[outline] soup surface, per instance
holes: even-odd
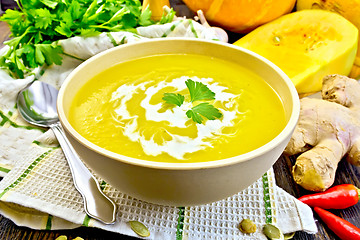
[[[70,108],[69,120],[73,127],[84,137],[93,143],[103,148],[119,154],[140,159],[161,162],[198,162],[218,160],[231,157],[251,151],[272,140],[286,126],[284,107],[278,95],[266,82],[257,75],[233,62],[201,55],[183,54],[165,54],[151,56],[120,63],[100,73],[85,84],[76,95]],[[200,125],[187,116],[186,112],[193,107],[204,102],[208,103],[219,110],[222,116],[213,120],[205,119]],[[215,99],[190,102],[190,94],[185,81],[190,79],[195,82],[201,82],[215,94]],[[164,93],[182,94],[184,101],[180,106],[167,103],[163,100]]]

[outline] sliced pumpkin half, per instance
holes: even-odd
[[[350,22],[338,14],[323,10],[304,10],[285,15],[254,30],[235,42],[234,44],[250,50],[259,54],[273,62],[289,76],[299,93],[307,93],[320,91],[322,86],[322,79],[325,75],[334,74],[349,75],[356,56],[358,39],[358,29]]]

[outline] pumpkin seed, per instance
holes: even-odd
[[[284,234],[284,240],[288,240],[293,238],[295,234],[295,232],[291,233]]]
[[[54,240],[67,240],[67,236],[63,235],[61,235]],[[77,237],[72,240],[84,240],[84,239],[80,237]]]
[[[311,7],[311,9],[323,9],[323,7],[318,3],[313,3]]]
[[[284,236],[280,229],[275,226],[271,224],[266,224],[263,228],[263,232],[266,236],[268,238],[272,240],[284,240]]]
[[[150,232],[146,226],[142,223],[138,221],[129,221],[130,226],[133,231],[137,234],[142,237],[146,237],[150,236]]]
[[[67,240],[67,236],[63,235],[61,235],[54,240]]]
[[[252,233],[256,232],[256,224],[252,221],[249,219],[243,219],[240,223],[238,227],[241,232],[245,233],[249,234],[247,233]]]
[[[273,37],[273,42],[276,44],[280,44],[281,40],[282,40],[281,36],[276,35],[276,36]]]

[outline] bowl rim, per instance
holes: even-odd
[[[57,109],[61,125],[76,141],[88,149],[106,157],[131,165],[134,165],[149,168],[172,170],[191,170],[224,167],[253,159],[270,151],[288,138],[289,135],[293,132],[298,120],[300,112],[300,102],[296,88],[288,76],[276,65],[264,57],[256,53],[242,47],[227,43],[210,40],[175,37],[171,38],[151,39],[144,41],[129,43],[111,48],[101,52],[91,57],[76,67],[66,78],[60,88],[57,100]],[[286,126],[271,140],[260,147],[248,152],[232,157],[218,160],[190,163],[181,163],[159,162],[134,158],[119,154],[103,148],[91,142],[79,134],[71,125],[66,117],[62,103],[65,95],[67,87],[77,73],[87,66],[89,62],[96,61],[109,53],[125,47],[131,46],[133,47],[140,44],[150,44],[155,41],[157,42],[176,41],[197,42],[201,42],[205,44],[216,44],[242,51],[263,62],[279,74],[290,92],[293,104],[291,114]]]

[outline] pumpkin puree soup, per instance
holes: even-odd
[[[120,63],[100,73],[85,84],[76,95],[72,103],[69,114],[70,123],[82,136],[98,146],[119,154],[140,159],[161,162],[200,162],[217,160],[236,156],[253,150],[272,140],[286,126],[285,113],[281,100],[275,91],[259,76],[233,62],[205,56],[192,54],[165,54],[146,57]],[[204,120],[200,125],[187,116],[187,111],[197,105],[205,102],[212,105],[221,113],[220,118],[209,120],[203,116]],[[191,102],[189,92],[186,83],[189,79],[197,83],[202,83],[215,94],[212,100],[206,99],[199,101]],[[184,101],[180,106],[168,103],[163,100],[164,93],[172,93],[184,96]]]

